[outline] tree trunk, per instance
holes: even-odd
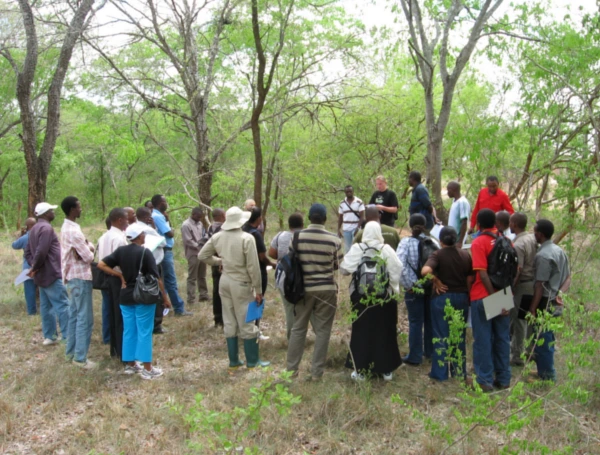
[[[257,115],[253,115],[251,121],[251,127],[255,160],[254,181],[254,194],[253,196],[257,206],[262,208],[262,186],[263,164],[263,160],[261,140],[261,132],[259,122],[260,113],[257,113]]]

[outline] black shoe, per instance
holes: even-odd
[[[168,332],[166,329],[161,326],[157,326],[153,331],[153,334],[164,334]]]
[[[419,366],[422,364],[414,362],[408,360],[408,357],[404,357],[403,359],[402,357],[402,362],[408,365],[413,366]]]
[[[224,325],[223,321],[215,321],[214,325],[216,329],[217,328],[219,327],[223,328],[224,326]]]
[[[506,385],[502,385],[498,380],[494,380],[493,385],[494,388],[501,390],[505,390],[510,388],[510,384]]]
[[[190,312],[186,310],[182,311],[184,312],[175,313],[176,318],[177,317],[186,316],[193,316],[194,313]]]

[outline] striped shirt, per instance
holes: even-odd
[[[324,291],[337,290],[334,274],[343,258],[340,239],[335,235],[325,230],[324,225],[311,224],[305,229],[301,231],[298,236],[298,256],[302,267],[304,280],[304,287],[307,292],[314,291]]]

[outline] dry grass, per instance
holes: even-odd
[[[145,381],[120,374],[121,364],[109,357],[107,347],[100,343],[101,317],[99,291],[94,293],[95,324],[89,358],[101,364],[97,371],[83,371],[65,362],[63,346],[43,347],[39,317],[26,316],[22,288],[15,289],[11,282],[20,270],[20,255],[9,249],[8,238],[3,238],[0,249],[0,264],[4,276],[0,288],[0,454],[177,454],[190,453],[185,441],[190,437],[182,417],[171,411],[171,404],[191,405],[197,392],[205,395],[205,405],[216,411],[227,411],[247,403],[249,389],[258,385],[265,376],[284,369],[286,352],[284,315],[274,290],[268,291],[263,330],[272,338],[261,346],[262,356],[274,365],[268,370],[228,372],[224,339],[212,326],[212,313],[208,304],[195,305],[192,318],[165,318],[165,326],[170,332],[154,339],[155,359],[165,371],[165,376],[158,381]],[[312,348],[311,341],[307,345],[300,376],[288,389],[302,398],[302,403],[294,407],[290,416],[282,418],[268,408],[260,431],[252,442],[267,454],[437,454],[445,444],[424,428],[424,422],[402,406],[391,402],[391,395],[397,394],[410,405],[436,421],[453,424],[457,433],[466,430],[456,423],[453,412],[466,409],[464,401],[458,397],[462,390],[458,383],[436,384],[427,379],[428,366],[400,368],[391,383],[376,381],[361,385],[352,383],[344,366],[348,328],[339,314],[330,345],[328,368],[322,382],[305,381]],[[546,414],[509,437],[495,428],[477,428],[466,441],[451,452],[465,454],[496,454],[514,437],[535,439],[554,449],[572,448],[572,454],[600,453],[597,395],[587,407],[561,401],[556,395],[546,406]],[[507,414],[514,405],[506,405],[497,412]],[[402,309],[399,324],[406,328],[406,318]],[[596,370],[589,372],[589,381],[597,381]],[[563,371],[559,352],[557,356],[559,372]],[[201,442],[207,435],[194,435]],[[181,273],[185,269],[181,262],[177,266]],[[401,351],[406,353],[406,345],[401,344]]]

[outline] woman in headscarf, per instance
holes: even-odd
[[[431,378],[441,381],[447,380],[451,369],[453,375],[466,377],[466,367],[465,328],[461,330],[460,340],[451,353],[447,353],[450,334],[450,329],[445,313],[445,308],[448,302],[456,311],[460,312],[463,321],[467,320],[469,304],[469,290],[474,279],[472,275],[472,262],[470,254],[465,250],[456,248],[458,235],[454,227],[444,227],[440,233],[440,238],[442,249],[435,251],[428,259],[421,271],[422,277],[432,273],[434,277],[434,292],[430,302],[433,336],[435,343],[432,355]]]
[[[346,362],[346,367],[353,369],[351,377],[356,380],[365,380],[365,374],[381,376],[388,381],[392,379],[392,374],[402,363],[398,346],[396,326],[397,318],[397,304],[392,295],[399,292],[399,282],[402,266],[394,251],[389,245],[385,245],[380,224],[373,221],[365,225],[361,243],[354,244],[346,255],[340,267],[343,274],[354,274],[350,286],[350,294],[352,306],[357,318],[353,321],[349,355]],[[382,265],[387,269],[387,275],[382,273],[382,267],[378,267],[373,290],[368,292],[360,287],[361,262],[365,256]]]

